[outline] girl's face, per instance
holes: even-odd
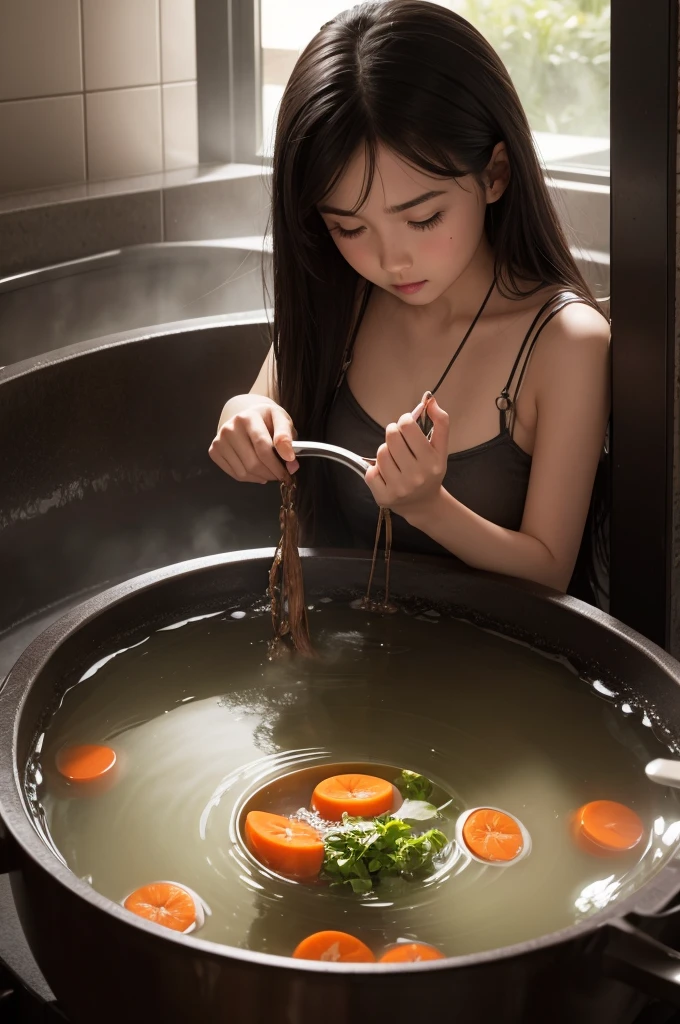
[[[362,277],[411,305],[427,305],[441,296],[467,269],[485,239],[484,222],[487,203],[500,197],[505,186],[498,174],[489,188],[472,175],[454,179],[435,178],[413,167],[384,146],[377,153],[375,176],[367,200],[355,215],[350,214],[362,191],[366,162],[363,148],[355,154],[336,187],[318,208],[341,254]],[[503,150],[498,155],[507,168]]]

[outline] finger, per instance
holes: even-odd
[[[430,391],[426,391],[423,396],[420,402],[416,407],[411,414],[414,419],[419,419],[428,406],[429,402],[434,398]]]
[[[283,480],[285,476],[285,468],[275,454],[271,446],[271,439],[263,423],[261,433],[265,436],[259,438],[256,430],[251,423],[245,425],[249,433],[244,434],[233,430],[228,436],[229,449],[223,453],[229,458],[234,454],[243,467],[247,476],[260,479],[264,482],[272,480]],[[271,465],[263,460],[262,455],[271,460]]]
[[[365,481],[378,505],[386,505],[386,484],[377,465],[370,467],[365,476]]]
[[[293,433],[293,427],[291,419],[285,411],[277,406],[271,406],[270,413],[271,417],[272,441],[274,447],[281,458],[288,463],[296,462],[295,454],[292,447]]]
[[[449,417],[445,410],[441,408],[434,398],[432,399],[428,408],[428,412],[433,424],[433,428],[430,443],[433,449],[440,454],[445,455],[448,453],[449,440]]]
[[[414,455],[397,423],[391,423],[386,429],[386,443],[393,459],[399,470],[403,473],[413,466],[415,460]],[[418,432],[422,433],[409,415],[410,421]]]
[[[282,481],[286,480],[290,466],[283,463],[272,446],[272,439],[263,421],[261,427],[253,425],[250,436],[254,453],[260,463],[267,471],[271,479]]]
[[[214,441],[209,450],[209,455],[218,466],[232,478],[238,480],[243,479],[243,467],[238,465],[238,460],[234,459],[230,460],[223,453]]]
[[[431,447],[426,436],[417,422],[413,419],[411,414],[406,414],[399,418],[397,425],[401,436],[407,446],[415,459],[423,459],[431,455]]]
[[[389,449],[387,444],[382,444],[378,450],[376,458],[376,466],[386,485],[399,479],[402,474]]]

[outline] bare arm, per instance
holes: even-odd
[[[228,400],[223,408],[218,425],[218,431],[226,421],[236,414],[248,408],[261,399],[266,399],[278,405],[278,393],[276,383],[273,347],[269,351],[254,383],[249,393],[234,396]]]
[[[231,397],[222,410],[216,435],[209,449],[210,458],[232,478],[246,482],[266,483],[271,480],[282,480],[299,468],[290,442],[296,435],[291,419],[278,403],[273,350],[271,348],[249,393]],[[285,459],[287,466],[283,465],[280,459]]]
[[[448,448],[448,416],[434,403],[428,408],[435,427],[430,444],[409,415],[401,418],[396,428],[414,456],[410,465],[393,428],[388,428],[386,445],[381,448],[376,468],[366,476],[379,504],[389,504],[412,524],[473,567],[536,581],[560,590],[567,588],[577,557],[609,413],[609,329],[605,321],[591,308],[578,305],[562,312],[545,331],[534,356],[537,427],[530,482],[520,531],[504,529],[475,514],[441,487]],[[393,463],[388,460],[391,435],[401,466],[397,477]],[[401,494],[393,493],[401,485]]]

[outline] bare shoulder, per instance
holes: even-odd
[[[536,364],[542,379],[558,379],[564,375],[579,375],[585,372],[596,372],[607,367],[609,362],[610,326],[603,314],[585,302],[573,302],[561,309],[545,327],[536,351]]]
[[[556,340],[561,338],[575,342],[580,339],[595,346],[607,348],[610,340],[610,325],[602,312],[585,302],[571,302],[558,312],[546,328],[546,332]]]

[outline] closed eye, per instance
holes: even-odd
[[[335,229],[340,237],[349,239],[358,237],[364,230],[363,226],[351,230],[347,230],[343,228],[339,225],[335,225]]]
[[[429,218],[422,221],[411,221],[407,222],[410,227],[416,230],[428,230],[434,228],[442,221],[443,213],[439,211]],[[338,234],[341,238],[350,239],[357,238],[365,230],[363,226],[353,229],[348,230],[343,228],[338,224],[331,230],[336,230]]]
[[[418,230],[424,230],[431,229],[441,223],[443,216],[442,211],[436,213],[428,219],[423,221],[409,221],[409,226]]]

